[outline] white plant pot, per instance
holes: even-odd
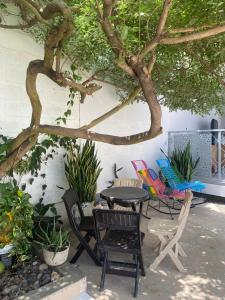
[[[44,259],[47,265],[52,266],[58,266],[66,262],[67,258],[68,258],[69,250],[69,245],[65,250],[58,252],[52,252],[44,248],[43,249],[43,253]]]
[[[10,253],[13,248],[13,244],[9,244],[7,245],[2,248],[0,248],[0,255],[2,255]]]
[[[85,216],[91,216],[92,214],[93,206],[93,202],[86,202],[82,203],[82,208]]]

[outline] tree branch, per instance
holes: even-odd
[[[85,129],[87,130],[95,126],[101,122],[107,119],[122,109],[130,103],[137,97],[141,90],[141,88],[140,87],[136,87],[130,94],[127,98],[126,100],[125,100],[121,103],[112,109],[101,116],[92,121],[88,124],[81,127],[80,129]]]
[[[115,25],[110,22],[109,18],[112,14],[113,9],[115,6],[117,2],[117,0],[103,0],[103,11],[102,11],[98,2],[97,0],[97,9],[99,16],[101,25],[107,39],[113,51],[117,54],[118,58],[115,63],[125,72],[129,75],[133,77],[135,76],[132,69],[129,66],[126,62],[125,57],[125,52],[123,42],[121,37],[117,31],[115,29]]]
[[[111,13],[115,4],[116,4],[116,1],[108,0],[103,0],[103,13],[101,10],[99,6],[97,6],[98,11],[103,31],[104,31],[107,38],[111,46],[113,51],[118,55],[120,55],[121,52],[123,52],[123,45],[122,40],[119,36],[118,34],[113,27],[113,26],[109,20],[109,18],[111,15]]]
[[[98,141],[101,142],[116,145],[130,145],[146,141],[155,137],[160,134],[161,134],[161,131],[155,132],[153,135],[153,132],[149,130],[150,131],[146,131],[132,135],[128,136],[120,136],[122,137],[117,136],[104,134],[100,134],[95,132],[88,131],[84,129],[79,129],[67,128],[58,126],[44,125],[40,125],[38,129],[39,133],[52,134],[62,136],[74,137],[75,138],[80,138],[88,140]]]
[[[143,49],[141,51],[139,55],[138,55],[141,60],[146,56],[146,54],[153,50],[158,44],[160,39],[161,34],[163,33],[168,16],[169,11],[172,4],[172,0],[165,0],[164,3],[162,12],[158,23],[155,36],[151,41],[147,42]]]
[[[38,135],[39,134],[34,134],[25,139],[23,138],[25,137],[20,134],[14,139],[13,146],[17,145],[17,148],[16,148],[7,155],[5,160],[0,162],[0,178],[1,178],[6,175],[6,173],[14,167],[22,158],[28,151],[32,149],[33,145],[34,147],[37,141]],[[26,134],[28,129],[29,132],[30,128],[25,129]]]
[[[216,25],[211,26],[213,25],[205,25],[197,27],[177,28],[171,29],[167,31],[164,32],[165,35],[169,34],[186,33],[202,31],[202,30],[206,29],[215,28],[213,27],[218,26],[218,24],[214,24]],[[220,24],[220,25],[224,25],[224,22]]]
[[[162,33],[165,27],[165,26],[168,16],[169,11],[172,4],[172,0],[165,0],[164,2],[162,14],[161,14],[157,28],[156,33],[156,37],[159,37]]]
[[[150,77],[151,77],[151,74],[153,70],[156,60],[156,56],[155,51],[153,51],[151,61],[150,59],[149,63],[147,67],[147,71]]]
[[[196,32],[191,34],[187,34],[179,37],[162,37],[159,43],[165,45],[179,44],[181,43],[190,42],[195,40],[199,40],[220,34],[225,32],[225,25],[218,25],[211,28],[210,29],[200,32]]]
[[[41,13],[41,9],[39,8],[35,2],[28,0],[15,0],[15,2],[22,4],[24,6],[32,12],[35,16],[38,21],[48,26],[51,24],[44,18],[43,17]]]

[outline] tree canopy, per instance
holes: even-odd
[[[225,42],[225,34],[220,34],[204,39],[175,44],[162,44],[155,50],[157,58],[152,74],[157,94],[160,98],[161,103],[167,106],[172,110],[187,109],[195,113],[206,114],[213,108],[222,113],[225,101],[224,88],[217,76],[223,77],[223,64],[225,60],[224,46]],[[78,7],[73,19],[74,33],[65,45],[65,53],[77,70],[85,70],[96,73],[95,78],[108,81],[119,89],[123,97],[137,84],[136,80],[123,72],[115,62],[118,58],[107,41],[101,27],[96,9],[96,1],[79,1],[69,0],[68,5]],[[115,15],[111,19],[122,38],[125,50],[128,54],[138,53],[148,41],[154,37],[160,15],[162,11],[163,1],[141,1],[126,0],[117,2]],[[168,17],[164,34],[173,37],[183,37],[186,33],[200,32],[219,24],[224,24],[225,3],[221,1],[189,1],[173,1]],[[30,30],[39,42],[43,42],[45,38],[43,26]],[[150,52],[145,59],[149,59],[152,54]],[[210,63],[210,67],[205,66]]]
[[[44,0],[16,0],[4,1],[0,0],[1,16],[1,22],[0,27],[13,29],[17,28],[28,31],[39,42],[44,44],[45,53],[43,60],[32,61],[28,67],[27,80],[27,91],[33,110],[32,118],[30,127],[24,130],[13,142],[7,154],[6,160],[0,163],[0,170],[3,174],[7,168],[21,158],[36,142],[39,133],[55,134],[95,140],[115,144],[131,144],[140,142],[154,137],[161,133],[161,114],[160,103],[168,106],[171,110],[186,109],[202,114],[206,113],[213,109],[222,113],[225,101],[223,77],[224,73],[225,5],[224,1],[188,0],[184,1],[178,0],[91,0],[87,1],[81,0],[50,1]],[[109,112],[81,128],[74,129],[40,124],[41,104],[36,87],[36,78],[39,73],[44,74],[59,85],[80,92],[80,101],[89,101],[84,97],[97,91],[102,81],[113,84],[121,95],[121,103]],[[150,127],[148,131],[124,137],[94,133],[89,129],[134,101],[146,101],[150,112]],[[6,14],[11,12],[13,5],[18,11],[18,24],[8,24]],[[64,58],[71,64],[73,76],[60,72]],[[92,75],[88,78],[80,78],[80,72],[86,70]]]

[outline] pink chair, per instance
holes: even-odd
[[[148,204],[147,211],[149,207],[150,206],[156,210],[163,213],[172,215],[174,214],[178,214],[177,209],[179,212],[180,208],[175,207],[175,200],[183,200],[185,197],[185,193],[177,190],[173,190],[173,189],[167,187],[164,182],[161,181],[159,177],[153,169],[148,168],[146,162],[143,160],[135,160],[131,162],[133,166],[139,179],[142,179],[144,184],[144,188],[148,190],[152,196],[152,199],[157,200],[158,200],[158,209],[156,206],[152,206],[149,202]],[[162,209],[166,207],[166,211]],[[172,206],[171,203],[171,199],[172,201]],[[174,212],[171,211],[174,210]]]

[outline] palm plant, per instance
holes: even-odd
[[[185,150],[175,149],[173,152],[170,158],[171,164],[173,168],[179,177],[183,180],[187,181],[191,181],[195,170],[196,170],[198,164],[200,159],[200,157],[196,158],[198,159],[193,159],[191,152],[191,147],[190,140],[184,149]]]
[[[65,166],[65,170],[67,179],[70,187],[76,189],[78,193],[81,203],[88,202],[94,202],[97,189],[97,180],[102,170],[100,167],[100,160],[98,160],[94,142],[90,141],[86,141],[84,145],[76,148],[78,149],[70,148],[67,152]]]

